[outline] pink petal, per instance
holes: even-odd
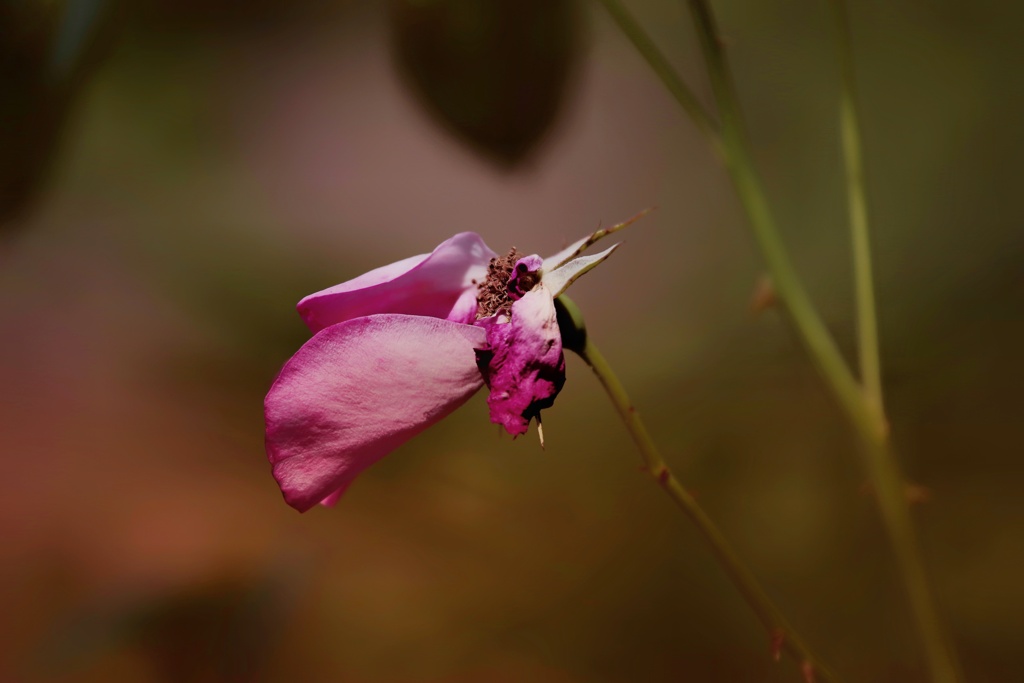
[[[495,322],[487,326],[487,348],[477,353],[477,361],[490,388],[488,403],[492,422],[502,425],[513,436],[524,434],[532,418],[538,417],[541,409],[550,407],[565,381],[565,363],[553,300],[549,291],[543,285],[539,285],[512,304],[510,321],[506,323]]]
[[[506,286],[509,297],[513,300],[518,300],[535,286],[540,279],[538,271],[544,261],[537,255],[532,255],[521,258],[517,261],[509,278]]]
[[[326,328],[309,340],[285,365],[265,399],[267,453],[287,503],[303,512],[320,502],[332,503],[335,493],[349,485],[360,472],[421,431],[450,414],[482,386],[482,377],[475,363],[474,349],[485,345],[486,333],[480,328],[434,318],[389,314],[352,319]]]
[[[331,325],[358,317],[384,313],[398,313],[438,318],[467,323],[475,319],[477,290],[476,283],[486,278],[488,260],[496,256],[476,233],[459,233],[439,245],[431,254],[412,257],[371,271],[354,279],[305,297],[298,305],[298,311],[312,331],[317,332]]]

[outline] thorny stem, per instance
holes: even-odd
[[[860,370],[868,409],[877,414],[878,418],[885,421],[870,248],[869,227],[856,84],[849,22],[845,0],[830,0],[837,42],[841,87],[840,120],[842,145],[845,163],[855,283]],[[905,500],[905,488],[891,451],[884,442],[867,444],[866,456],[881,508],[894,543],[896,555],[908,589],[911,605],[924,648],[932,680],[951,683],[962,677],[955,650],[943,626],[933,599]]]
[[[859,135],[855,106],[844,104],[844,146],[848,167],[857,171],[851,175],[851,213],[857,286],[861,365],[865,386],[857,381],[813,305],[791,263],[776,226],[749,151],[739,103],[711,9],[706,0],[688,0],[720,116],[720,127],[711,139],[717,155],[723,159],[765,259],[776,292],[817,370],[861,437],[866,466],[909,598],[934,681],[958,681],[955,653],[944,632],[930,588],[906,500],[903,478],[888,446],[888,425],[883,413],[875,315],[860,154]],[[681,81],[663,59],[657,65],[651,55],[660,56],[649,37],[618,1],[602,0],[629,39],[636,45],[669,90],[675,94],[672,83]],[[844,103],[854,103],[853,92],[846,22],[845,12],[838,18],[844,62]],[[709,117],[680,102],[699,129],[704,131]]]
[[[674,502],[694,524],[737,589],[766,629],[775,647],[785,651],[795,658],[805,670],[810,667],[822,681],[838,680],[817,658],[803,639],[788,622],[768,596],[749,569],[744,565],[718,528],[689,492],[679,482],[660,455],[638,413],[632,404],[621,383],[595,345],[588,340],[581,355],[601,382],[642,455],[646,470],[660,485]]]
[[[736,588],[768,632],[774,652],[785,651],[801,665],[807,680],[838,681],[837,677],[822,664],[768,596],[749,569],[744,565],[718,528],[689,492],[681,484],[664,461],[621,383],[604,357],[588,337],[579,353],[598,378],[625,424],[643,459],[646,470],[693,523]]]
[[[747,145],[739,103],[710,9],[703,0],[688,0],[697,26],[697,33],[721,116],[726,166],[766,262],[775,289],[810,356],[843,409],[859,431],[872,441],[884,442],[887,426],[876,412],[868,410],[861,387],[852,373],[810,299],[793,266],[781,239]]]
[[[877,402],[857,383],[813,306],[789,262],[770,213],[746,143],[738,100],[710,8],[705,0],[688,0],[693,14],[713,89],[720,108],[729,170],[765,256],[779,295],[815,363],[862,438],[865,464],[913,611],[919,635],[934,681],[951,682],[958,679],[953,649],[946,638],[924,566],[907,503],[903,478],[888,446],[888,425],[881,411],[880,379],[877,380]],[[871,347],[867,352],[877,365],[877,342],[874,338],[873,300],[870,309],[872,334]],[[871,291],[870,269],[858,284]],[[860,303],[862,315],[869,314]]]

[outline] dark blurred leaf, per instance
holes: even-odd
[[[4,3],[0,7],[0,228],[10,225],[12,220],[27,209],[39,192],[58,149],[60,134],[76,95],[99,61],[110,34],[104,21],[109,15],[103,11],[110,5],[103,0],[70,0],[59,4],[39,2]]]
[[[455,135],[491,159],[509,167],[522,161],[549,130],[560,107],[573,59],[579,45],[579,17],[574,0],[391,0],[391,15],[394,55],[400,71],[425,107]]]

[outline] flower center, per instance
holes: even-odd
[[[514,246],[506,255],[493,258],[489,261],[486,278],[478,286],[478,307],[476,317],[479,319],[492,316],[498,313],[509,315],[512,304],[535,286],[542,279],[536,269],[532,270],[527,263],[532,257],[524,257]],[[538,269],[540,260],[536,258]]]

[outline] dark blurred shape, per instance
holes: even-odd
[[[39,655],[49,673],[59,673],[64,669],[79,669],[86,660],[101,657],[109,651],[127,647],[143,652],[161,680],[178,682],[197,681],[252,682],[266,679],[265,671],[278,631],[277,625],[286,617],[294,600],[291,584],[296,578],[285,572],[278,575],[240,579],[222,579],[180,590],[82,609],[54,633],[52,641],[45,644]]]
[[[574,302],[563,294],[554,300],[554,304],[563,347],[582,356],[587,340],[587,334],[585,322],[581,312]]]
[[[109,3],[102,0],[70,0],[65,3],[28,2],[0,4],[0,155],[0,230],[6,230],[18,216],[28,209],[41,190],[58,149],[62,129],[77,93],[102,59],[109,36]]]
[[[394,55],[400,72],[426,109],[446,128],[487,158],[509,168],[522,162],[549,131],[562,103],[570,71],[580,43],[578,9],[574,0],[392,0],[390,14]]]

